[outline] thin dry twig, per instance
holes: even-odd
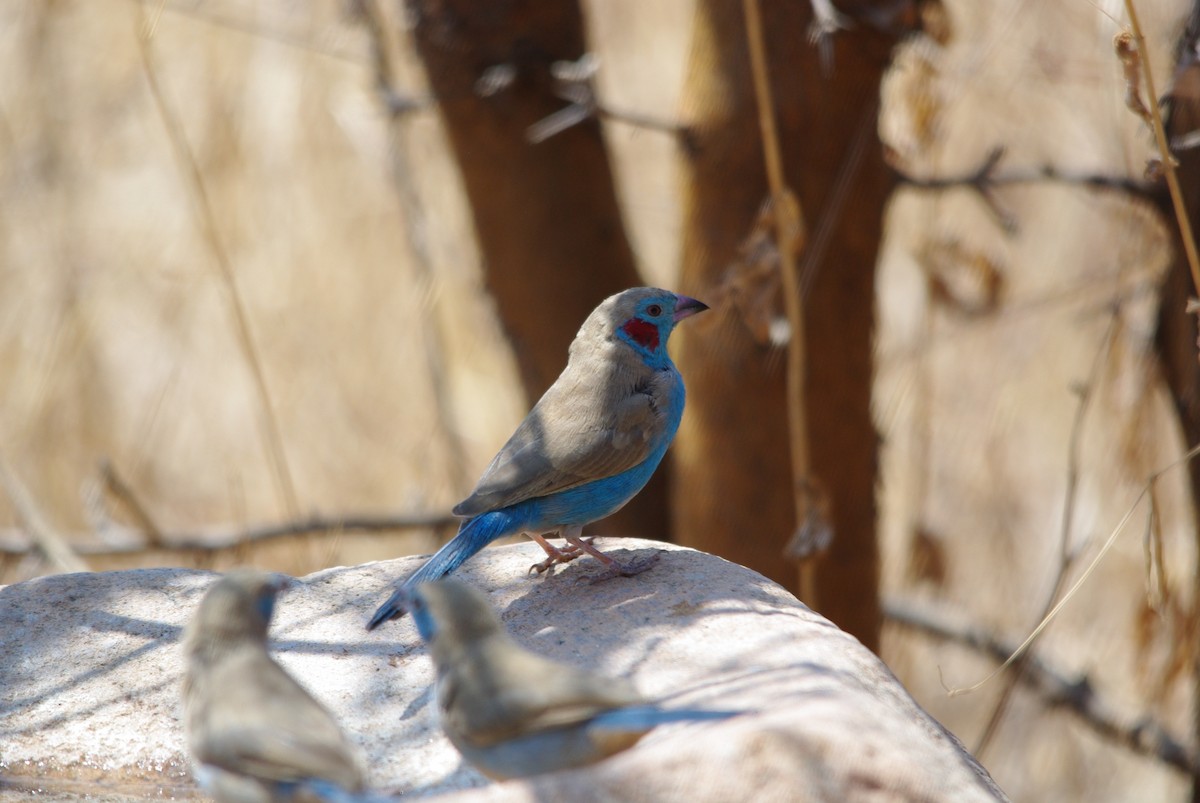
[[[104,557],[138,554],[153,551],[176,553],[209,553],[236,548],[245,544],[265,542],[295,536],[340,536],[348,532],[385,532],[412,529],[442,529],[458,525],[458,518],[440,512],[369,515],[354,514],[343,516],[314,516],[301,520],[244,528],[218,527],[190,532],[162,533],[159,542],[148,541],[144,532],[131,528],[113,528],[108,533],[110,543],[99,543],[84,536],[61,541],[73,552],[87,556]],[[0,555],[22,555],[28,552],[34,532],[0,530]]]
[[[1134,45],[1132,34],[1127,31],[1123,31],[1114,38],[1114,46],[1118,59],[1121,63],[1126,84],[1126,107],[1135,113],[1149,126],[1153,125],[1152,116],[1141,95],[1141,55]]]
[[[778,247],[785,308],[790,328],[788,351],[787,389],[790,455],[793,474],[797,535],[791,541],[795,544],[827,542],[830,524],[820,512],[823,506],[816,503],[816,486],[811,476],[808,432],[805,405],[805,359],[804,316],[801,285],[795,255],[803,249],[806,229],[802,209],[786,182],[777,130],[758,0],[743,0],[743,6],[767,180],[770,191]],[[811,560],[801,562],[800,581],[801,595],[810,606],[818,606]],[[790,544],[789,553],[797,552]]]
[[[1007,150],[1002,146],[996,146],[989,151],[980,166],[960,175],[921,176],[905,173],[896,166],[892,157],[889,162],[899,181],[914,188],[936,190],[963,187],[985,194],[997,188],[1039,183],[1050,183],[1114,189],[1137,194],[1147,194],[1145,184],[1126,175],[1064,171],[1050,164],[1001,168]]]
[[[245,4],[233,4],[229,6],[233,13],[223,13],[221,4],[168,2],[168,0],[136,0],[142,4],[154,6],[154,16],[148,27],[152,34],[165,14],[191,20],[202,25],[239,34],[297,50],[312,55],[354,65],[362,65],[362,60],[352,48],[339,48],[324,45],[311,37],[294,31],[282,30],[253,21],[257,10]],[[236,13],[240,10],[247,13]]]
[[[1163,528],[1161,518],[1161,504],[1158,499],[1157,482],[1152,482],[1149,497],[1149,509],[1143,538],[1145,591],[1148,604],[1160,616],[1164,614],[1165,608],[1170,599],[1170,587],[1163,555]]]
[[[1192,749],[1171,735],[1164,726],[1149,715],[1134,718],[1120,714],[1099,696],[1086,675],[1071,679],[1032,653],[1026,652],[1025,670],[1019,676],[1022,683],[1037,693],[1048,705],[1066,710],[1103,737],[1127,748],[1140,755],[1155,759],[1192,777],[1200,777],[1200,759]],[[967,646],[997,661],[1003,661],[1017,651],[1012,644],[978,628],[951,621],[946,613],[907,601],[884,600],[884,615],[891,621],[934,637]]]
[[[812,285],[825,261],[837,226],[842,222],[845,210],[860,170],[866,162],[866,157],[873,146],[877,146],[876,126],[879,103],[878,97],[874,97],[864,105],[862,116],[856,126],[844,159],[838,167],[835,180],[827,201],[820,210],[816,221],[812,228],[812,237],[804,249],[798,268],[801,298],[807,298]]]
[[[188,142],[181,122],[170,105],[159,83],[142,4],[139,0],[131,0],[136,22],[135,39],[147,83],[169,139],[173,152],[192,195],[195,211],[226,289],[237,336],[253,379],[259,400],[261,429],[267,452],[288,516],[295,518],[299,512],[299,505],[278,422],[256,344],[250,329],[247,311],[239,290],[231,261],[220,236],[216,219],[201,172]]]
[[[404,210],[403,222],[413,257],[412,264],[420,282],[427,290],[428,303],[422,305],[421,312],[427,319],[421,327],[426,369],[434,399],[441,439],[447,450],[450,485],[459,490],[468,484],[466,449],[454,419],[453,393],[445,369],[446,337],[436,311],[436,272],[433,255],[428,244],[427,218],[408,158],[411,151],[402,114],[392,114],[388,129],[394,144],[389,150],[392,176],[399,200]],[[387,16],[376,0],[359,0],[360,15],[371,42],[372,62],[376,91],[385,104],[390,106],[393,98],[402,97],[393,85],[395,72]]]
[[[1052,183],[1066,185],[1076,185],[1102,189],[1113,189],[1128,193],[1145,195],[1147,191],[1145,184],[1123,175],[1064,172],[1051,165],[1036,166],[1031,168],[999,168],[1006,151],[1001,145],[990,151],[981,165],[965,175],[951,176],[924,177],[906,174],[893,164],[898,180],[908,186],[924,190],[941,190],[955,188],[965,188],[974,191],[1006,234],[1019,233],[1020,221],[1001,202],[996,191],[1000,188],[1034,184],[1041,185]]]
[[[612,108],[601,101],[596,92],[593,79],[598,70],[599,60],[593,53],[588,52],[575,61],[559,61],[552,64],[550,70],[557,83],[555,94],[569,104],[529,126],[525,137],[532,144],[539,144],[594,117],[601,120],[623,123],[640,129],[660,132],[677,138],[686,144],[687,129],[679,123],[650,115]]]
[[[1134,0],[1123,0],[1129,18],[1132,35],[1141,63],[1141,73],[1146,85],[1152,127],[1173,205],[1195,290],[1200,296],[1200,259],[1179,182],[1174,158],[1171,153],[1160,109],[1151,66],[1147,57],[1146,46]],[[1123,34],[1117,34],[1118,51]]]
[[[27,488],[0,454],[0,483],[11,502],[17,517],[29,539],[50,565],[60,572],[84,572],[89,570],[86,563],[48,521]]]
[[[110,460],[106,459],[100,462],[100,472],[104,489],[126,507],[148,539],[152,544],[161,545],[163,540],[162,530],[128,482],[122,477]]]
[[[1028,649],[1088,580],[1115,544],[1117,539],[1131,520],[1142,500],[1148,497],[1155,482],[1167,473],[1187,463],[1200,454],[1199,444],[1152,474],[1124,515],[1111,532],[1095,556],[1080,576],[1042,620],[1016,649],[1012,651],[1001,665],[978,682],[965,687],[947,687],[947,694],[952,697],[971,693],[981,688],[1012,666]]]
[[[1078,555],[1070,546],[1077,502],[1085,420],[1118,329],[1120,306],[1115,304],[1103,338],[1094,356],[1086,381],[1076,388],[1078,399],[1069,437],[1066,484],[1060,528],[1058,565],[1054,582],[1038,617],[1039,622],[1045,618],[1061,593]],[[972,752],[977,756],[984,752],[991,742],[1011,704],[1013,692],[1027,665],[1027,658],[1022,658],[1015,665]]]
[[[840,30],[849,29],[853,24],[850,18],[840,13],[830,0],[811,0],[813,19],[808,32],[809,41],[818,47],[819,60],[822,76],[832,75],[833,65],[833,36]]]

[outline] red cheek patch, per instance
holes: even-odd
[[[632,340],[651,351],[657,350],[659,344],[659,334],[656,326],[638,318],[632,318],[620,327]]]

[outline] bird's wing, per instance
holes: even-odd
[[[668,425],[668,409],[682,388],[677,371],[652,371],[640,365],[600,376],[577,367],[574,377],[565,372],[531,411],[482,476],[474,492],[454,509],[455,515],[472,516],[619,474],[643,462],[658,444]]]
[[[560,664],[522,650],[509,643],[493,643],[481,645],[470,659],[461,663],[440,680],[441,701],[446,727],[454,730],[473,744],[482,747],[547,729],[585,722],[603,712],[643,701],[632,685],[620,678],[602,678],[582,670]]]
[[[209,680],[211,684],[205,737],[197,747],[197,757],[203,762],[230,771],[276,781],[295,781],[307,778],[324,778],[350,790],[360,789],[364,783],[362,771],[331,714],[264,652],[260,655],[233,659]]]

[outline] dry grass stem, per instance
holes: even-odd
[[[811,496],[809,442],[805,401],[805,329],[801,286],[795,256],[804,248],[805,222],[799,202],[786,183],[774,112],[760,11],[757,0],[743,0],[743,5],[767,179],[771,195],[773,216],[778,247],[785,308],[789,324],[787,387],[789,438],[797,532],[803,533],[807,531],[820,532],[828,529],[830,523],[817,521],[818,508]],[[803,561],[800,570],[800,596],[809,606],[817,607],[820,603],[815,598],[816,587],[808,561]]]
[[[1068,443],[1067,475],[1059,537],[1059,554],[1055,580],[1037,619],[1043,620],[1052,609],[1062,590],[1079,553],[1071,549],[1071,536],[1074,526],[1081,466],[1081,455],[1086,417],[1119,328],[1120,305],[1115,303],[1101,345],[1097,348],[1086,381],[1077,388],[1078,402],[1073,418]],[[1021,660],[1014,667],[973,750],[974,754],[980,755],[987,749],[1009,709],[1016,685],[1026,666],[1026,660]]]
[[[1134,0],[1125,0],[1124,5],[1129,16],[1132,35],[1141,59],[1141,72],[1146,84],[1152,127],[1164,171],[1176,218],[1196,293],[1200,296],[1200,259],[1179,182],[1174,158],[1170,150],[1160,109],[1151,66],[1146,56],[1146,46]]]
[[[1,454],[0,456],[0,483],[11,502],[24,531],[49,565],[59,572],[67,573],[89,571],[88,566],[49,522],[27,488]],[[27,544],[18,554],[28,552]]]
[[[1013,665],[1029,648],[1087,581],[1111,549],[1132,518],[1143,499],[1148,497],[1157,479],[1174,469],[1186,464],[1200,454],[1200,444],[1152,474],[1121,519],[1108,536],[1100,549],[1081,575],[1018,647],[1012,651],[1000,666],[978,682],[964,687],[946,687],[947,696],[954,697],[975,692],[986,685]]]
[[[1020,675],[1021,682],[1036,693],[1048,706],[1066,709],[1098,734],[1139,754],[1159,761],[1192,777],[1200,777],[1200,759],[1193,749],[1171,735],[1161,723],[1148,715],[1131,717],[1120,714],[1098,694],[1087,677],[1069,678],[1032,653],[1026,653],[1025,671]],[[992,634],[966,624],[953,622],[946,613],[907,601],[889,600],[884,603],[885,616],[890,621],[940,639],[966,646],[995,660],[1009,662],[1005,657],[1017,653],[1013,646]]]
[[[456,526],[459,520],[448,513],[433,513],[383,514],[379,515],[315,516],[298,520],[253,527],[215,527],[189,532],[162,532],[160,541],[150,541],[141,530],[113,527],[108,533],[110,543],[98,543],[83,536],[59,539],[64,547],[73,553],[101,557],[137,554],[154,551],[177,553],[209,553],[241,547],[256,543],[299,536],[340,536],[348,532],[384,532],[414,529],[443,529]],[[0,555],[23,555],[29,550],[29,544],[21,532],[0,530]],[[40,532],[29,530],[29,535],[41,549]],[[5,475],[0,464],[0,480]]]
[[[412,257],[412,265],[425,289],[425,302],[421,308],[426,320],[421,327],[426,369],[436,406],[439,441],[446,446],[450,486],[460,490],[469,487],[466,450],[453,414],[453,398],[446,370],[446,338],[436,310],[436,281],[434,258],[429,247],[425,212],[408,155],[411,149],[405,130],[405,114],[391,114],[388,124],[393,146],[389,149],[391,173],[397,196],[404,210],[403,221]],[[394,73],[393,44],[388,32],[394,28],[376,0],[359,0],[358,6],[371,42],[373,71],[378,96],[385,110],[393,98],[402,97],[393,84]]]
[[[260,405],[260,427],[269,459],[287,515],[293,518],[299,515],[299,504],[283,444],[280,428],[259,354],[251,331],[247,312],[239,290],[231,261],[222,241],[201,172],[186,138],[182,123],[168,102],[159,83],[150,42],[152,31],[147,27],[140,0],[132,0],[137,24],[135,39],[148,86],[186,184],[191,191],[198,222],[211,250],[225,288],[236,330],[236,334],[254,382]]]

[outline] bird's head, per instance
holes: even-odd
[[[436,661],[455,654],[474,641],[504,631],[503,626],[482,591],[466,583],[450,578],[423,583],[408,591],[403,606],[411,614],[419,633],[429,646]]]
[[[290,578],[285,575],[243,569],[229,572],[212,586],[205,595],[189,627],[188,644],[195,646],[217,642],[230,642],[248,640],[265,642],[277,595],[289,585]]]
[[[581,328],[578,339],[594,336],[613,339],[628,346],[653,364],[665,361],[667,341],[674,328],[681,320],[708,309],[707,305],[690,297],[655,288],[640,287],[629,289],[608,298],[596,308]]]

